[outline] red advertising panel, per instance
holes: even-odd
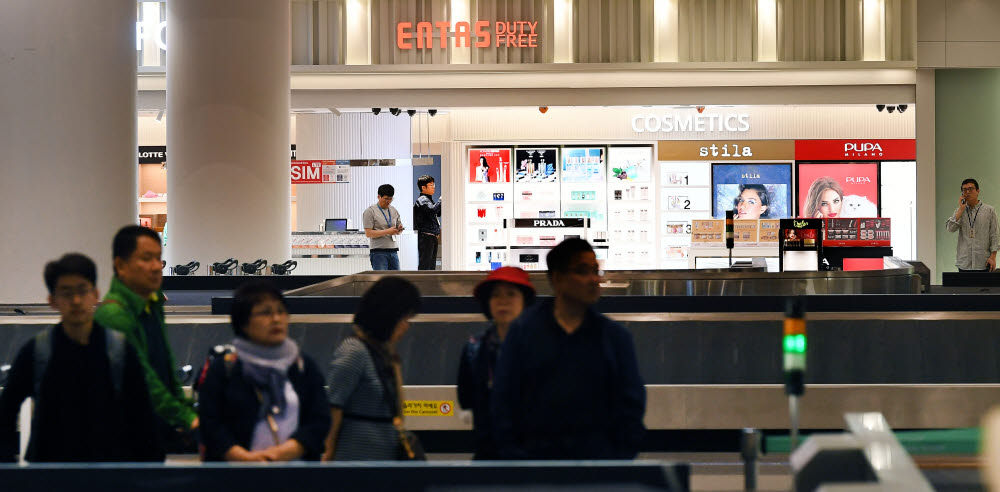
[[[800,140],[795,142],[795,160],[847,160],[858,161],[915,160],[916,148],[914,139],[853,139],[849,140]]]
[[[470,183],[506,183],[510,182],[511,162],[511,153],[510,149],[473,149],[469,151],[469,157]]]
[[[291,184],[317,184],[322,183],[322,161],[291,161]]]
[[[844,163],[798,163],[798,216],[809,218],[834,218],[838,217],[859,218],[877,217],[879,212],[878,201],[879,194],[878,163],[842,162]]]
[[[891,220],[887,218],[831,218],[825,219],[824,240],[824,247],[852,246],[857,247],[891,247]]]
[[[291,184],[308,184],[337,183],[344,184],[350,182],[350,165],[348,160],[313,160],[309,161],[291,161]]]

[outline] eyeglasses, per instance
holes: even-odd
[[[976,190],[976,188],[974,187],[964,187],[961,189],[963,193],[971,193],[971,192]]]
[[[276,310],[268,309],[264,311],[254,312],[250,313],[252,317],[259,317],[270,318],[276,316],[288,316],[289,312],[283,308],[279,308]]]
[[[57,289],[53,294],[54,297],[64,300],[70,301],[78,296],[82,298],[86,296],[92,292],[94,288],[87,286],[74,289]]]

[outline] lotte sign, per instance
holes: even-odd
[[[433,48],[435,34],[439,39],[439,48],[447,48],[447,37],[454,37],[454,47],[471,47],[473,34],[476,39],[475,48],[497,47],[528,48],[537,48],[537,22],[523,21],[506,22],[498,21],[491,26],[490,21],[478,21],[473,24],[464,21],[455,23],[447,22],[417,22],[415,29],[412,22],[399,22],[396,28],[397,48],[404,50],[414,49],[414,43],[418,49]]]

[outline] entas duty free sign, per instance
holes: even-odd
[[[473,47],[472,38],[475,37],[474,47],[479,48],[495,47],[532,48],[537,47],[537,22],[525,21],[498,21],[492,24],[488,21],[466,22],[419,22],[415,24],[411,22],[399,22],[396,27],[397,47],[403,50],[434,48],[434,36],[438,37],[439,48],[447,48],[448,37],[454,38],[454,47]]]

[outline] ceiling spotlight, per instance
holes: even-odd
[[[164,109],[160,109],[157,114],[155,118],[156,123],[157,122],[162,122],[163,116],[164,118],[165,111]]]
[[[372,108],[372,112],[374,115],[378,115],[381,111],[381,108]]]
[[[886,105],[882,104],[876,104],[875,106],[878,112],[882,112],[885,109]]]
[[[898,111],[901,113],[905,112],[908,107],[908,105],[906,104],[901,104],[897,106]]]
[[[341,111],[336,108],[329,108],[330,112],[334,114],[336,116],[341,116]]]
[[[406,109],[407,114],[412,117],[413,116],[416,114],[416,110],[412,109],[408,109],[407,111]]]
[[[398,108],[389,108],[390,113],[394,116],[398,116],[401,112],[402,111]]]
[[[437,109],[429,109],[428,112],[428,114],[432,117],[436,115],[437,113]]]
[[[888,105],[886,109],[887,109],[888,113],[892,113],[895,111],[896,107],[897,106],[892,105]]]

